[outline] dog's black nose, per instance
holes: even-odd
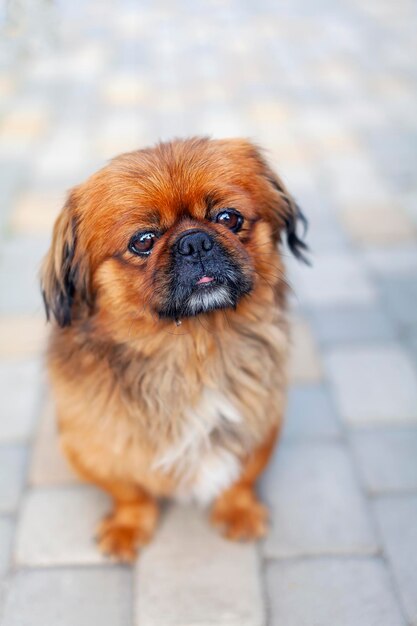
[[[195,256],[204,255],[213,248],[214,242],[210,235],[203,231],[197,230],[189,230],[181,235],[177,243],[178,252],[183,256]]]

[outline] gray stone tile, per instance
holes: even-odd
[[[34,236],[22,236],[9,239],[2,244],[0,260],[0,292],[2,296],[0,304],[0,314],[42,313],[43,307],[39,284],[39,271],[42,259],[48,248],[48,239]]]
[[[75,484],[80,483],[80,479],[75,473],[63,452],[59,443],[57,417],[56,418],[54,403],[52,398],[48,397],[42,408],[40,420],[36,432],[36,436],[32,445],[32,451],[30,460],[29,479],[31,486],[53,486]]]
[[[417,364],[417,328],[411,331],[406,335],[405,342],[413,357],[416,364]]]
[[[19,315],[0,316],[0,368],[2,373],[0,380],[8,379],[10,368],[13,362],[26,362],[43,356],[46,348],[46,338],[50,327],[47,324],[45,314],[41,316]],[[41,364],[42,373],[46,370]]]
[[[417,273],[417,246],[413,244],[402,244],[401,246],[377,247],[371,247],[365,251],[361,252],[361,256],[369,268],[379,276],[405,276]]]
[[[9,583],[5,599],[2,626],[91,626],[95,624],[102,626],[125,626],[131,623],[131,573],[127,568],[114,567],[110,568],[93,569],[24,570],[17,573]]]
[[[94,540],[95,529],[100,519],[110,508],[108,497],[94,488],[86,486],[61,488],[39,488],[31,490],[23,502],[17,531],[15,560],[21,565],[40,566],[91,564],[103,563],[107,560],[101,554]]]
[[[348,203],[343,207],[340,216],[347,231],[355,243],[360,246],[379,245],[391,245],[401,243],[415,242],[416,232],[414,223],[403,208],[391,200],[383,202],[379,201],[373,203],[372,201],[364,203],[356,202],[352,204]]]
[[[337,554],[367,554],[375,552],[377,545],[367,507],[356,481],[349,457],[344,447],[337,443],[292,443],[278,448],[277,452],[261,482],[261,492],[271,509],[271,529],[264,545],[264,554],[269,557],[282,557]]]
[[[312,252],[314,258],[315,251],[328,252],[339,252],[347,248],[348,244],[346,235],[341,227],[338,223],[333,213],[330,211],[323,215],[315,215],[310,217],[306,240]],[[309,208],[307,204],[307,209]]]
[[[10,563],[11,550],[13,537],[14,528],[14,524],[11,518],[3,516],[0,516],[0,579],[5,573],[9,567]]]
[[[0,228],[3,229],[3,226],[7,219],[11,208],[13,205],[13,199],[24,179],[25,171],[27,164],[24,159],[18,159],[9,157],[8,158],[0,157],[0,187],[2,191],[0,195]]]
[[[200,510],[177,506],[171,507],[163,518],[157,534],[153,541],[141,554],[138,561],[135,588],[139,589],[136,599],[136,626],[187,626],[223,624],[229,626],[261,626],[265,621],[256,547],[252,544],[240,544],[225,540],[210,526]]]
[[[337,419],[336,410],[333,404],[328,391],[324,385],[315,385],[306,384],[302,385],[295,385],[290,388],[288,398],[288,404],[285,416],[283,439],[318,439],[323,438],[325,439],[338,437],[340,433],[340,426]]]
[[[410,276],[398,276],[386,278],[380,278],[378,281],[382,299],[388,311],[393,318],[403,329],[408,327],[417,328],[417,273]]]
[[[310,320],[315,336],[321,344],[325,346],[344,343],[359,343],[369,341],[388,341],[396,339],[396,330],[394,324],[380,306],[372,305],[356,306],[329,307],[312,310]]]
[[[324,355],[324,363],[327,374],[334,388],[335,396],[342,417],[348,422],[354,425],[413,422],[417,421],[417,375],[412,361],[404,350],[394,342],[386,345],[336,348]]]
[[[417,625],[417,587],[416,582],[417,560],[417,494],[410,496],[380,497],[374,504],[376,516],[381,534],[384,548],[396,582],[400,597],[409,621],[412,626]]]
[[[0,513],[6,513],[15,511],[19,502],[22,491],[25,483],[27,460],[27,452],[25,446],[14,444],[12,445],[0,445]]]
[[[32,358],[31,360],[0,360],[0,393],[1,401],[0,442],[24,440],[30,438],[34,425],[39,403],[41,374],[40,373],[40,363]]]
[[[373,154],[383,174],[397,188],[406,188],[414,182],[417,163],[417,159],[415,147],[417,142],[417,135],[415,129],[408,128],[407,130],[403,129],[401,124],[394,126],[387,124],[382,134],[379,130],[375,130],[367,129],[368,140],[373,150]]]
[[[381,431],[377,430],[355,433],[352,439],[357,460],[366,488],[373,493],[417,489],[417,428],[401,428]]]
[[[289,366],[289,378],[291,382],[298,383],[316,383],[322,379],[322,369],[320,361],[320,355],[315,342],[314,337],[309,326],[303,319],[292,316],[290,330],[291,342]]]
[[[358,205],[365,206],[371,203],[375,204],[384,201],[386,197],[386,187],[383,180],[377,171],[373,161],[365,151],[353,151],[348,155],[340,155],[336,160],[333,154],[329,154],[325,164],[329,181],[331,187],[337,203],[341,206],[350,206]]]
[[[300,264],[289,264],[289,278],[301,302],[312,307],[343,306],[374,303],[376,298],[376,292],[361,263],[352,255],[345,253],[325,253],[314,255],[311,268]]]
[[[377,559],[356,559],[352,558],[338,559],[322,559],[300,561],[274,562],[268,565],[267,576],[268,594],[271,606],[271,626],[337,626],[406,626],[399,606],[392,588],[389,575],[383,562]]]
[[[58,180],[67,183],[71,186],[84,177],[89,174],[88,169],[88,161],[91,154],[91,145],[88,135],[80,124],[76,123],[74,124],[64,124],[55,126],[47,139],[38,152],[37,157],[34,163],[34,173],[37,178],[46,184]]]
[[[401,201],[416,225],[417,225],[417,195],[415,187],[413,190],[401,194]],[[417,258],[417,253],[416,256]]]

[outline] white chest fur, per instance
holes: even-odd
[[[242,416],[223,394],[215,390],[206,388],[197,407],[187,411],[182,434],[175,443],[158,458],[154,464],[154,468],[160,470],[172,473],[178,477],[178,484],[175,496],[179,499],[185,500],[192,499],[204,504],[208,503],[224,490],[228,488],[238,477],[240,472],[240,462],[236,455],[221,443],[221,437],[217,439],[212,436],[215,431],[235,426],[242,421]]]

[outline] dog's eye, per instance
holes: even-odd
[[[156,236],[155,232],[143,232],[135,235],[131,240],[129,244],[129,250],[135,254],[140,255],[148,255],[153,247],[155,242]]]
[[[233,232],[237,232],[241,229],[243,222],[243,217],[239,212],[234,209],[226,209],[217,214],[216,219],[215,217],[216,222],[224,225]]]

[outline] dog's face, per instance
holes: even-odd
[[[153,148],[122,155],[73,191],[55,226],[53,243],[43,269],[43,289],[47,311],[51,310],[60,325],[65,326],[87,309],[90,313],[105,308],[109,314],[131,316],[152,315],[159,319],[178,319],[201,315],[217,309],[236,308],[243,298],[247,298],[260,280],[276,282],[280,266],[276,243],[284,230],[291,250],[299,257],[306,245],[298,238],[296,227],[301,214],[281,182],[272,172],[256,148],[244,140],[222,140],[192,139],[161,144]]]

